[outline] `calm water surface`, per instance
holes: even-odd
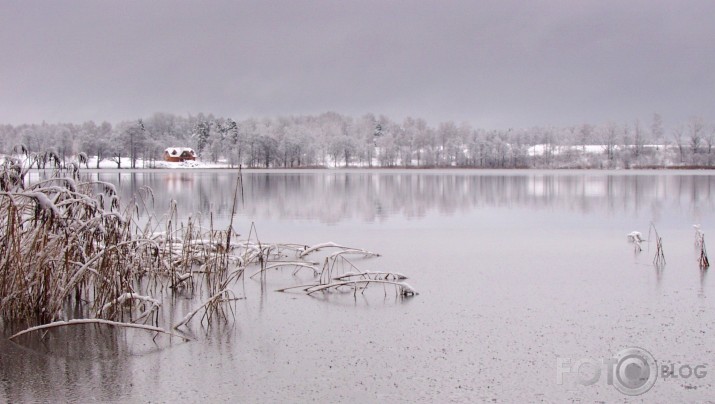
[[[237,222],[245,236],[254,221],[261,241],[311,243],[330,241],[377,251],[382,257],[357,261],[361,269],[397,271],[406,274],[419,296],[400,300],[391,293],[318,297],[273,292],[280,287],[308,282],[307,274],[269,273],[266,284],[246,279],[245,298],[235,305],[236,322],[204,331],[194,320],[192,330],[197,340],[186,343],[159,337],[155,343],[143,331],[117,331],[100,327],[78,327],[50,332],[45,340],[18,345],[3,339],[0,343],[0,402],[55,401],[195,402],[200,400],[246,402],[384,402],[407,401],[456,402],[505,401],[633,401],[607,384],[605,372],[593,385],[579,385],[574,374],[566,373],[562,384],[557,383],[557,359],[609,358],[625,348],[635,346],[649,350],[659,363],[704,365],[708,372],[704,378],[659,379],[650,391],[634,400],[651,402],[702,401],[715,399],[713,279],[697,267],[692,224],[700,223],[708,238],[715,230],[715,177],[701,172],[634,172],[334,171],[243,172],[243,198]],[[164,211],[175,198],[182,217],[192,216],[223,227],[228,221],[237,173],[224,171],[151,171],[147,172],[104,172],[94,175],[117,184],[125,202],[145,186],[153,188],[155,210]],[[626,240],[625,234],[638,229],[647,237],[651,221],[662,236],[667,264],[660,272],[651,265],[655,246],[646,244],[639,255]],[[177,319],[197,304],[187,299],[165,300],[167,322]]]

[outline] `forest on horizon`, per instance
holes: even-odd
[[[99,158],[95,161],[111,160],[120,168],[135,168],[137,161],[152,162],[160,159],[164,149],[175,146],[192,148],[207,162],[224,162],[232,166],[279,168],[320,167],[408,167],[539,168],[606,168],[709,167],[715,165],[715,126],[698,117],[692,117],[666,132],[661,115],[655,113],[649,122],[586,124],[563,127],[536,127],[525,129],[491,130],[476,128],[466,123],[444,122],[432,127],[423,119],[409,117],[398,123],[383,115],[368,114],[356,118],[332,112],[317,115],[287,116],[238,120],[201,114],[184,116],[158,112],[147,118],[121,122],[115,125],[106,122],[0,125],[0,151],[6,154],[17,154],[20,148],[35,156],[57,155],[61,161],[67,161],[82,153]]]

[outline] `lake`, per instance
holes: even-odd
[[[247,278],[235,285],[243,299],[232,305],[236,319],[205,330],[195,319],[191,327],[195,340],[187,342],[152,336],[145,332],[93,326],[69,327],[48,333],[45,339],[21,345],[0,340],[0,402],[83,402],[87,401],[168,402],[226,401],[247,402],[445,402],[626,401],[629,397],[609,383],[609,359],[634,346],[649,351],[660,366],[673,366],[675,377],[660,378],[638,399],[650,402],[701,401],[713,399],[713,327],[715,320],[713,279],[698,267],[693,225],[701,223],[707,245],[715,241],[715,176],[699,171],[669,172],[406,170],[244,170],[235,227],[246,237],[253,222],[262,242],[294,242],[309,245],[330,241],[381,253],[380,257],[355,260],[360,269],[403,272],[419,295],[402,299],[388,289],[362,294],[309,295],[275,292],[279,288],[308,281],[310,274],[275,271],[267,274],[265,282]],[[236,171],[104,171],[90,175],[116,184],[125,203],[140,191],[137,203],[163,213],[175,198],[180,215],[225,228],[229,221],[237,177]],[[165,297],[165,320],[170,321],[196,306],[196,300]],[[662,238],[666,265],[656,269],[654,235],[648,233],[652,222]],[[635,229],[649,239],[638,254],[625,236]]]

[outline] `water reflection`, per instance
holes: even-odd
[[[368,294],[307,297],[273,292],[287,281],[303,284],[304,280],[289,273],[271,273],[264,284],[245,278],[245,298],[232,306],[238,320],[218,325],[204,338],[200,324],[194,324],[197,343],[173,344],[160,336],[156,346],[149,333],[117,331],[96,327],[56,330],[44,342],[25,339],[16,344],[0,338],[0,402],[61,401],[195,402],[200,400],[261,402],[298,401],[368,401],[380,396],[385,401],[444,401],[444,391],[466,392],[452,401],[537,401],[549,396],[561,401],[619,399],[619,393],[604,383],[571,393],[540,369],[553,365],[553,357],[600,356],[625,346],[641,345],[665,356],[695,363],[709,348],[705,332],[715,319],[706,271],[698,271],[691,224],[700,222],[707,233],[713,222],[712,176],[701,173],[503,172],[465,171],[328,171],[244,172],[244,202],[239,213],[254,218],[263,235],[263,218],[279,218],[272,225],[284,241],[345,241],[361,247],[378,246],[383,258],[367,262],[364,269],[405,271],[421,296],[396,303],[391,290],[375,289]],[[156,210],[165,211],[171,199],[177,199],[181,215],[211,211],[225,218],[231,211],[237,173],[226,171],[93,172],[94,178],[113,182],[126,200],[146,186],[153,188]],[[624,236],[631,230],[641,230],[647,238],[649,221],[655,221],[666,242],[667,267],[653,267],[654,246],[643,244],[644,250],[636,255]],[[706,382],[691,379],[693,388],[684,390],[681,383],[659,383],[658,394],[662,401],[703,401],[709,397]],[[171,325],[197,306],[188,292],[165,304],[162,320]],[[354,392],[357,379],[373,390]],[[341,224],[334,226],[314,225],[293,219]],[[386,223],[356,225],[348,220]],[[408,224],[397,218],[415,218]]]
[[[666,209],[672,207],[687,211],[695,217],[712,210],[715,205],[714,188],[715,177],[710,175],[673,173],[635,174],[576,172],[518,172],[509,174],[474,171],[436,172],[345,171],[311,171],[295,173],[275,172],[243,172],[243,204],[239,213],[251,217],[318,220],[327,223],[336,223],[347,218],[368,221],[382,221],[395,214],[410,218],[420,218],[432,212],[448,215],[483,207],[550,209],[565,209],[586,214],[605,211],[638,214],[644,212],[657,221]],[[100,179],[118,184],[124,199],[129,199],[146,185],[154,191],[154,201],[157,211],[162,212],[168,207],[171,199],[177,200],[181,214],[212,212],[219,217],[230,215],[238,173],[223,171],[201,171],[181,172],[151,171],[145,172],[93,174]]]
[[[32,335],[20,337],[22,341],[15,345],[8,341],[0,341],[0,352],[4,353],[0,375],[7,380],[13,380],[13,383],[3,383],[4,397],[17,402],[52,402],[54,397],[92,397],[105,400],[118,398],[127,395],[127,385],[123,382],[131,379],[131,368],[117,364],[116,359],[126,355],[132,350],[137,349],[135,343],[124,334],[107,327],[83,326],[76,326],[52,330],[43,335]],[[95,389],[90,395],[80,387],[85,384],[84,380],[96,380]],[[54,386],[54,389],[41,388],[46,385]]]

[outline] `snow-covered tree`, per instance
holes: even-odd
[[[123,125],[120,143],[122,143],[122,148],[129,156],[131,168],[136,168],[136,162],[140,156],[140,153],[144,150],[147,139],[147,133],[142,119],[139,119],[135,122],[127,125]]]
[[[109,144],[112,131],[111,123],[105,122],[98,126],[92,121],[90,121],[83,124],[79,137],[79,150],[91,157],[96,155],[96,168],[100,168],[100,162],[107,156],[109,149]]]
[[[601,131],[602,134],[601,139],[602,144],[607,157],[609,166],[613,167],[614,163],[615,153],[619,138],[618,133],[618,128],[616,124],[611,122],[606,125]]]
[[[678,150],[680,164],[685,162],[685,130],[682,124],[677,126],[673,130],[672,136]]]
[[[688,122],[687,128],[688,132],[689,140],[689,144],[693,155],[700,153],[700,148],[702,144],[705,133],[705,126],[701,117],[691,117]]]
[[[202,117],[199,117],[193,129],[192,136],[195,140],[196,144],[196,150],[199,155],[204,151],[209,142],[210,130],[210,122]]]
[[[637,119],[634,124],[633,131],[633,149],[632,151],[637,163],[643,153],[646,140],[646,135],[641,127],[640,123]]]

